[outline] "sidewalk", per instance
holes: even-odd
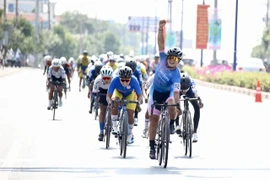
[[[203,81],[196,79],[195,78],[196,84],[197,84],[201,86],[217,89],[233,92],[255,97],[256,91],[257,90],[253,90],[245,88],[244,88],[233,86],[217,84]],[[263,99],[270,99],[270,93],[268,92],[261,92],[262,98]]]
[[[3,77],[17,73],[25,70],[25,68],[23,67],[19,68],[15,67],[17,68],[13,67],[5,67],[3,70],[1,66],[0,71],[0,78]]]

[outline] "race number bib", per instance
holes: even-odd
[[[180,87],[180,83],[175,83],[174,86],[174,91],[180,91],[181,85]]]

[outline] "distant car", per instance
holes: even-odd
[[[237,62],[237,71],[252,72],[266,72],[266,70],[262,59],[249,57],[248,58],[238,59]]]
[[[185,65],[191,66],[195,66],[196,63],[194,59],[187,58],[183,58],[182,61],[184,64]]]

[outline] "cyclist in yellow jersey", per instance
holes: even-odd
[[[113,54],[112,56],[109,56],[109,62],[106,63],[106,66],[110,66],[113,70],[114,71],[118,68],[118,64],[116,62],[116,58]]]
[[[85,50],[84,50],[82,55],[79,56],[77,64],[77,67],[80,79],[79,82],[79,91],[81,91],[81,83],[84,77],[87,73],[87,68],[90,62],[90,57],[88,56],[88,52]]]

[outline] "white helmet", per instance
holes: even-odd
[[[113,69],[109,66],[105,66],[101,68],[100,73],[102,77],[112,77],[113,71]]]
[[[73,57],[70,57],[69,60],[70,63],[75,61]]]
[[[44,61],[46,62],[51,60],[52,58],[52,57],[48,55],[44,57]]]
[[[56,58],[52,60],[52,66],[55,67],[60,67],[61,66],[60,59]]]
[[[121,62],[119,63],[118,64],[118,69],[119,69],[124,66],[125,66],[125,62]]]
[[[65,57],[61,57],[60,60],[62,65],[65,64],[67,64],[67,61]]]
[[[107,56],[111,56],[115,54],[111,51],[109,51],[105,54],[107,54]]]
[[[94,66],[102,66],[103,65],[101,61],[97,60],[94,64]]]

